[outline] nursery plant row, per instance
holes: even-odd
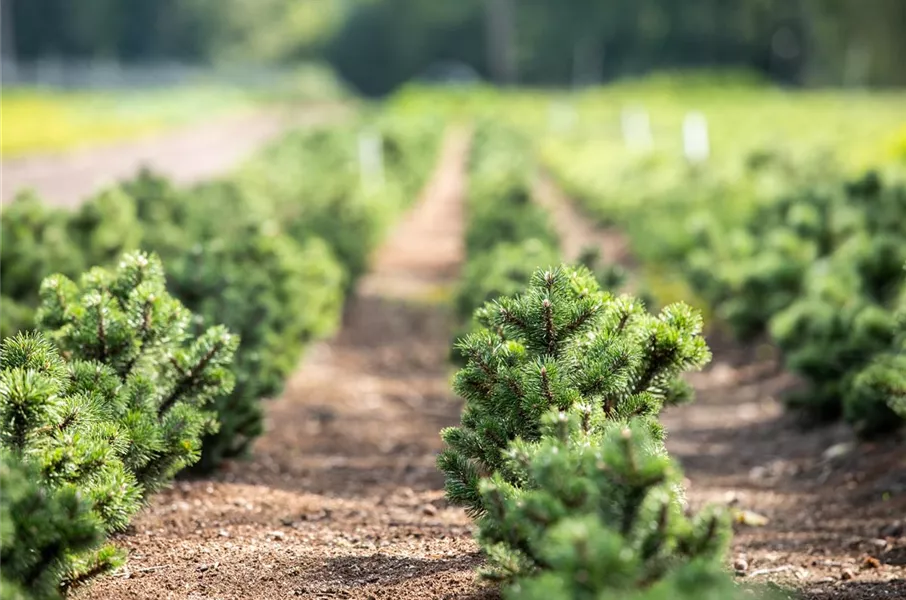
[[[590,162],[581,162],[566,142],[549,146],[546,165],[584,210],[602,223],[616,224],[629,234],[635,255],[642,261],[652,290],[694,299],[714,317],[714,322],[745,342],[769,341],[779,352],[784,367],[802,380],[786,397],[787,403],[813,424],[843,417],[861,436],[870,437],[899,430],[905,416],[906,378],[903,321],[906,298],[906,242],[906,169],[892,162],[873,169],[848,170],[831,157],[814,154],[792,156],[769,148],[741,151],[705,164],[689,163],[682,155],[627,158],[604,177]]]
[[[307,344],[338,326],[345,298],[366,266],[369,254],[391,223],[416,196],[433,167],[442,129],[437,123],[386,112],[340,127],[290,133],[229,178],[183,190],[149,171],[89,199],[74,212],[51,209],[26,192],[2,212],[2,352],[0,378],[0,428],[3,598],[53,599],[122,564],[123,556],[105,540],[113,532],[123,530],[148,498],[184,469],[215,470],[225,459],[244,455],[262,430],[262,400],[277,395]]]
[[[460,365],[453,387],[465,402],[461,425],[441,432],[446,446],[437,463],[446,476],[446,496],[476,519],[477,538],[488,560],[481,576],[502,585],[505,598],[553,600],[607,598],[732,598],[744,594],[724,568],[731,530],[729,514],[714,506],[692,515],[684,507],[680,467],[667,455],[659,414],[664,407],[693,399],[682,374],[703,367],[710,359],[700,314],[681,302],[652,315],[638,298],[601,289],[601,280],[612,286],[607,270],[561,264],[559,244],[546,212],[531,199],[536,170],[527,141],[511,128],[486,123],[477,128],[470,157],[466,239],[467,258],[455,306],[464,331],[453,356]]]
[[[789,154],[747,143],[719,158],[691,161],[681,153],[613,151],[615,144],[574,126],[555,136],[542,135],[518,116],[478,122],[469,160],[465,265],[454,305],[460,327],[453,352],[455,392],[466,402],[460,425],[440,432],[446,447],[438,459],[449,500],[473,516],[487,563],[482,576],[500,583],[506,598],[725,599],[743,593],[725,570],[731,518],[716,506],[692,514],[684,504],[681,469],[666,451],[659,416],[664,407],[694,400],[682,376],[710,362],[702,315],[679,298],[703,306],[712,327],[725,326],[743,340],[771,339],[787,366],[808,384],[789,403],[820,418],[846,416],[865,436],[898,427],[906,385],[903,217],[906,193],[899,166],[854,174],[813,153]],[[150,172],[89,199],[74,212],[51,209],[26,194],[5,209],[2,218],[2,357],[0,361],[0,474],[4,597],[54,598],[123,563],[107,536],[125,528],[147,498],[186,468],[209,472],[227,459],[244,455],[262,428],[262,400],[277,395],[307,344],[337,327],[345,299],[388,226],[415,198],[434,162],[443,120],[415,118],[426,98],[403,95],[382,112],[347,126],[292,133],[228,178],[185,190]],[[563,264],[555,229],[532,195],[539,166],[548,170],[589,216],[627,231],[659,313],[635,296],[618,293],[620,279],[590,251],[577,265]],[[473,116],[488,109],[480,93],[458,107]],[[538,98],[522,98],[518,112],[537,115]],[[615,160],[602,169],[600,148]]]

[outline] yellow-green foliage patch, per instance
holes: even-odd
[[[66,92],[28,88],[21,88],[3,92],[2,99],[3,131],[0,153],[5,158],[34,153],[61,151],[140,137],[170,127],[253,106],[250,96],[238,90],[197,87],[144,91]]]

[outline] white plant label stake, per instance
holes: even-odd
[[[707,119],[701,112],[692,112],[686,115],[683,124],[683,136],[684,152],[688,161],[695,163],[699,163],[707,161],[710,155],[710,146]]]
[[[369,191],[380,188],[384,186],[383,142],[382,137],[379,133],[371,132],[364,132],[359,135],[358,142],[358,151],[362,186]]]
[[[622,128],[624,140],[626,147],[633,151],[644,152],[650,152],[654,144],[652,131],[649,116],[646,110],[642,108],[629,108],[622,111]]]

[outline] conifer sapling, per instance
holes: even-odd
[[[0,457],[0,561],[3,570],[0,576],[0,592],[3,598],[13,600],[47,600],[61,597],[60,583],[72,557],[96,547],[103,540],[103,527],[91,510],[91,506],[74,487],[68,487],[52,490],[41,483],[40,471],[33,465],[22,462],[7,451],[1,451]]]
[[[688,388],[678,379],[684,371],[701,368],[711,355],[702,337],[702,318],[685,304],[668,305],[658,316],[651,316],[640,302],[631,296],[615,297],[601,290],[587,268],[562,267],[535,272],[525,293],[491,302],[478,311],[478,319],[486,328],[467,336],[458,347],[467,363],[456,375],[454,390],[466,400],[461,427],[445,429],[441,435],[448,446],[438,458],[438,467],[445,473],[447,498],[478,516],[486,510],[479,492],[479,480],[499,471],[506,481],[517,485],[518,477],[510,472],[503,451],[515,438],[530,442],[540,439],[542,416],[553,408],[563,411],[581,403],[600,407],[607,419],[622,421],[642,417],[657,438],[663,435],[656,417],[665,404],[688,399]]]
[[[894,428],[906,419],[906,292],[900,300],[895,316],[894,339],[889,350],[876,356],[869,365],[856,375],[846,400],[846,408],[849,414],[858,414],[864,422],[873,423],[883,422],[888,428]],[[891,419],[891,410],[899,419]]]
[[[65,538],[45,551],[39,546],[47,534],[19,528],[3,550],[33,557],[46,571],[59,589],[66,590],[122,563],[122,556],[110,545],[98,547],[105,534],[124,529],[147,496],[167,483],[181,469],[198,459],[201,436],[214,420],[206,408],[213,398],[232,389],[232,376],[228,369],[238,340],[221,327],[212,327],[195,339],[189,338],[192,315],[166,292],[162,266],[155,257],[138,253],[124,256],[115,272],[97,268],[84,275],[79,285],[60,275],[47,278],[42,286],[39,324],[57,342],[63,353],[41,333],[21,334],[4,341],[0,363],[0,444],[20,465],[37,473],[41,494],[59,496],[61,527],[72,520],[74,529],[82,522],[70,498],[78,497],[99,529],[91,540],[67,542]],[[32,576],[27,569],[13,585],[29,587]]]
[[[230,392],[234,379],[229,367],[239,339],[220,326],[211,327],[191,340],[192,314],[166,291],[163,268],[158,258],[142,253],[125,255],[115,272],[96,267],[83,276],[79,285],[60,275],[49,277],[41,287],[42,304],[38,313],[39,327],[49,332],[71,361],[92,361],[88,364],[74,363],[72,385],[75,392],[104,391],[112,418],[125,430],[128,441],[124,455],[125,465],[135,475],[145,496],[165,485],[176,473],[199,458],[201,437],[215,426],[216,416],[206,408],[217,397]]]
[[[112,546],[99,546],[104,534],[124,528],[133,514],[139,510],[141,490],[133,473],[126,469],[122,459],[129,443],[126,430],[112,418],[117,398],[106,395],[110,384],[117,388],[118,382],[102,378],[96,391],[91,388],[75,389],[69,365],[58,354],[55,347],[39,334],[17,334],[4,341],[0,358],[0,423],[0,443],[12,462],[35,477],[37,488],[21,491],[34,499],[43,498],[47,505],[33,507],[37,512],[65,510],[63,514],[47,517],[45,524],[38,521],[26,522],[27,513],[13,515],[14,530],[6,540],[5,551],[31,565],[26,571],[5,571],[3,575],[28,589],[39,568],[45,578],[55,578],[55,586],[64,589],[118,566],[123,558]],[[94,531],[89,537],[82,513],[90,509]],[[84,533],[79,542],[65,539],[69,527]],[[58,534],[43,530],[54,523],[60,528]],[[60,535],[59,545],[49,540],[54,539],[54,535]]]

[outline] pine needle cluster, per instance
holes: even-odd
[[[629,296],[616,297],[600,289],[589,269],[564,266],[536,271],[523,293],[488,303],[476,315],[485,328],[467,336],[459,346],[467,362],[457,375],[453,387],[466,400],[461,426],[441,432],[447,447],[437,461],[446,476],[447,498],[477,518],[479,541],[489,560],[485,576],[506,583],[505,593],[511,598],[600,598],[662,593],[665,584],[674,594],[691,572],[702,579],[694,591],[700,594],[735,589],[720,570],[730,531],[727,515],[711,508],[694,517],[685,515],[679,469],[667,455],[658,416],[664,406],[691,398],[681,374],[702,367],[710,358],[699,315],[683,304],[670,305],[657,315],[650,315],[638,300]]]
[[[103,538],[103,526],[92,512],[90,503],[73,487],[50,489],[40,483],[40,472],[36,465],[21,462],[5,450],[0,453],[0,559],[3,566],[0,575],[0,592],[5,600],[41,600],[59,598],[61,594],[61,583],[71,567],[72,557],[89,552],[100,544]]]
[[[41,286],[42,303],[38,311],[39,333],[21,333],[4,341],[0,361],[0,446],[7,453],[11,478],[18,473],[36,473],[35,488],[13,483],[23,496],[37,498],[36,512],[58,512],[65,525],[33,521],[29,513],[9,505],[11,533],[3,549],[25,565],[21,580],[11,582],[29,588],[31,580],[56,578],[56,587],[63,592],[119,565],[123,558],[112,546],[101,544],[106,535],[124,529],[149,495],[166,485],[177,472],[199,459],[201,438],[217,421],[208,409],[213,399],[230,391],[234,380],[229,368],[239,339],[218,325],[193,338],[189,329],[194,316],[166,292],[162,264],[153,256],[137,253],[124,256],[115,270],[92,269],[76,283],[61,275],[49,277]],[[59,528],[60,542],[52,542],[54,534],[44,527]]]
[[[601,407],[607,417],[615,421],[641,417],[657,437],[664,435],[657,417],[664,405],[688,400],[690,390],[680,377],[683,372],[702,367],[711,357],[702,335],[701,317],[685,304],[668,305],[658,316],[650,315],[640,301],[630,296],[615,297],[601,289],[587,268],[561,267],[536,271],[523,295],[498,299],[479,310],[477,318],[484,328],[463,338],[458,348],[468,361],[455,377],[454,390],[466,400],[461,426],[442,431],[447,447],[437,461],[445,475],[448,498],[476,515],[485,510],[477,488],[480,479],[506,468],[503,451],[512,440],[537,441],[541,434],[541,418],[552,408],[563,411],[583,402]]]
[[[684,513],[680,471],[645,425],[637,420],[624,423],[608,420],[601,407],[578,405],[565,412],[554,410],[544,416],[540,442],[515,441],[505,453],[509,478],[498,472],[481,483],[480,490],[486,512],[478,521],[480,542],[489,557],[487,576],[507,582],[517,580],[519,589],[557,589],[557,598],[596,598],[605,590],[643,589],[691,563],[719,566],[728,545],[730,527],[726,514],[709,509],[689,519]]]

